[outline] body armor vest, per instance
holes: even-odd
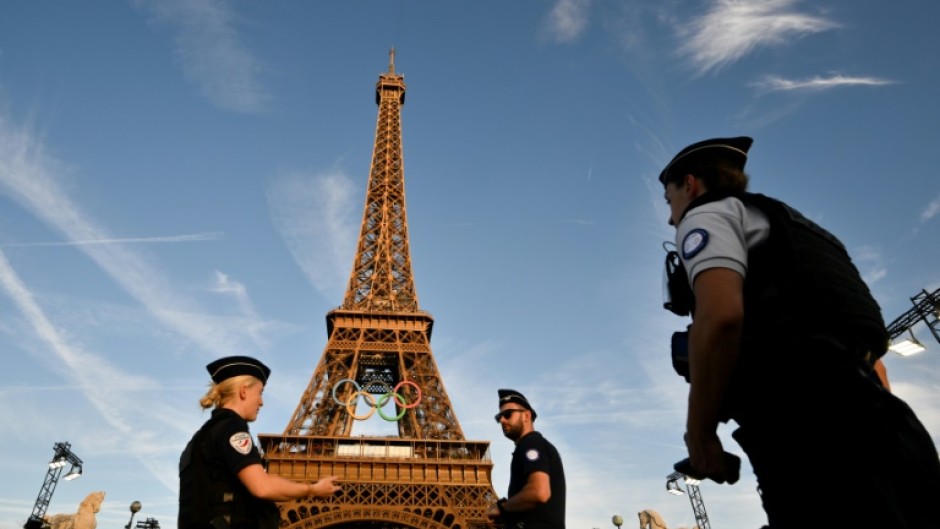
[[[743,399],[739,392],[752,381],[766,380],[766,374],[781,376],[796,370],[794,358],[808,340],[821,340],[849,353],[856,361],[869,352],[868,361],[873,362],[886,352],[888,337],[881,311],[843,245],[836,237],[781,201],[760,194],[742,193],[733,195],[709,192],[692,201],[683,216],[696,207],[731,196],[760,209],[767,217],[770,227],[769,238],[763,243],[748,250],[748,265],[744,285],[744,325],[739,362],[725,408],[730,414]],[[678,283],[683,280],[687,292],[678,296],[691,298],[690,311],[694,319],[694,299],[682,266],[669,275]],[[670,285],[670,290],[678,289],[680,285]]]
[[[881,310],[841,242],[833,235],[781,201],[763,195],[746,193],[736,196],[747,205],[753,205],[765,213],[770,224],[770,234],[766,243],[749,251],[747,276],[744,284],[745,320],[744,350],[767,347],[770,342],[794,343],[784,338],[792,335],[797,341],[812,337],[828,339],[860,354],[871,353],[873,362],[887,351],[888,337]]]

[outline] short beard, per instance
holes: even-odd
[[[504,430],[504,435],[509,439],[515,442],[521,437],[522,428],[515,426],[511,426],[506,430]]]

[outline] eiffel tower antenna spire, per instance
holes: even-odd
[[[350,310],[418,312],[418,302],[411,265],[405,195],[400,113],[405,100],[404,76],[394,72],[395,49],[391,48],[389,55],[389,73],[380,74],[376,87],[376,102],[379,108],[370,174],[362,223],[357,250],[349,283],[342,308]]]
[[[377,120],[374,145],[359,240],[343,304],[326,315],[328,341],[312,377],[283,435],[258,435],[273,474],[314,481],[321,476],[339,473],[343,491],[335,497],[297,500],[280,504],[283,529],[312,529],[340,525],[346,528],[373,528],[378,521],[390,529],[418,528],[441,529],[470,529],[487,524],[486,511],[497,499],[491,483],[492,464],[487,441],[466,441],[429,346],[434,319],[419,307],[411,265],[406,209],[400,112],[405,98],[404,76],[395,72],[393,47],[389,54],[389,72],[380,74],[376,86]],[[397,423],[398,436],[370,437],[351,435],[355,421],[380,419]]]

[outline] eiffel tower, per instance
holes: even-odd
[[[484,512],[498,499],[491,483],[492,462],[487,441],[466,441],[448,397],[430,347],[433,317],[419,308],[412,272],[406,214],[400,114],[405,97],[404,76],[395,72],[394,49],[390,51],[388,72],[380,75],[375,89],[378,114],[374,148],[358,247],[343,304],[326,315],[328,340],[319,363],[283,435],[263,434],[258,436],[268,462],[268,472],[291,479],[312,482],[322,476],[340,475],[342,491],[329,498],[308,498],[281,503],[281,529],[314,529],[328,527],[398,529],[471,529],[488,525]],[[397,423],[397,436],[352,436],[355,420],[383,420]]]

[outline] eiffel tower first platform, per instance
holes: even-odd
[[[411,267],[405,197],[400,111],[405,99],[404,76],[394,72],[394,49],[390,52],[388,72],[380,75],[376,88],[378,111],[375,140],[362,224],[352,271],[342,306],[326,315],[328,341],[314,373],[283,435],[263,434],[258,436],[268,462],[268,472],[294,480],[311,482],[328,475],[340,475],[341,491],[329,498],[308,498],[280,503],[282,529],[351,528],[402,529],[473,529],[488,525],[485,512],[497,499],[491,480],[492,465],[488,441],[466,441],[448,397],[430,347],[433,317],[419,308]],[[352,436],[353,422],[364,420],[396,422],[398,436]]]

